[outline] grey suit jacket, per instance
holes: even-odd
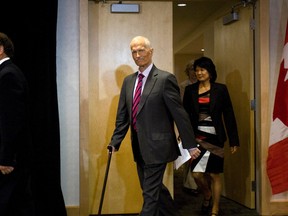
[[[177,158],[180,153],[179,150],[174,128],[174,123],[176,123],[184,148],[188,149],[196,147],[195,139],[192,127],[188,115],[182,105],[177,81],[174,75],[168,72],[160,70],[153,65],[145,84],[142,94],[138,110],[136,127],[137,125],[138,133],[139,149],[145,164],[155,164],[171,162]],[[132,121],[131,113],[132,109],[133,92],[137,74],[135,73],[125,77],[122,87],[120,95],[116,120],[116,126],[110,144],[119,150],[122,141],[126,134]],[[138,142],[133,140],[133,136],[131,137],[133,151]],[[133,158],[137,161],[137,158]]]

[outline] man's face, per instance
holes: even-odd
[[[136,65],[139,66],[139,69],[143,69],[142,71],[146,69],[152,62],[152,58],[153,50],[154,49],[145,47],[143,43],[134,43],[131,47],[132,56],[134,60]]]
[[[4,50],[4,49],[3,45],[0,45],[0,60],[6,57]]]

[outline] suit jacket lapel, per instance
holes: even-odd
[[[213,110],[215,105],[216,99],[215,91],[217,91],[216,89],[218,88],[213,84],[215,83],[211,83],[210,92],[210,111],[211,111]]]
[[[140,112],[144,105],[147,99],[155,84],[157,79],[158,73],[157,69],[153,64],[153,66],[148,76],[142,93],[138,109],[138,113]]]
[[[129,113],[131,120],[132,118],[132,112],[133,98],[134,88],[136,80],[138,73],[139,72],[135,72],[130,78],[130,80],[127,80],[127,97],[128,107],[130,108]]]
[[[130,95],[128,95],[131,100],[132,103],[133,99],[133,96],[135,83],[137,78],[138,72],[136,72],[131,76],[131,80],[130,81],[129,80],[127,85],[128,91]]]

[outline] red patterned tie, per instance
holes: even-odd
[[[138,76],[138,82],[137,86],[135,90],[133,102],[132,109],[132,125],[135,130],[136,131],[137,131],[136,124],[136,117],[138,109],[138,106],[140,101],[142,88],[142,81],[144,76],[141,72]]]

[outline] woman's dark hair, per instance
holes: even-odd
[[[217,78],[217,75],[216,68],[213,62],[210,58],[206,57],[200,57],[200,58],[194,61],[194,68],[195,72],[196,70],[197,65],[198,67],[205,68],[208,72],[210,76],[210,82],[215,82]]]
[[[0,32],[0,45],[2,45],[4,49],[5,54],[9,57],[12,58],[14,54],[14,46],[12,42],[9,37],[5,34]]]

